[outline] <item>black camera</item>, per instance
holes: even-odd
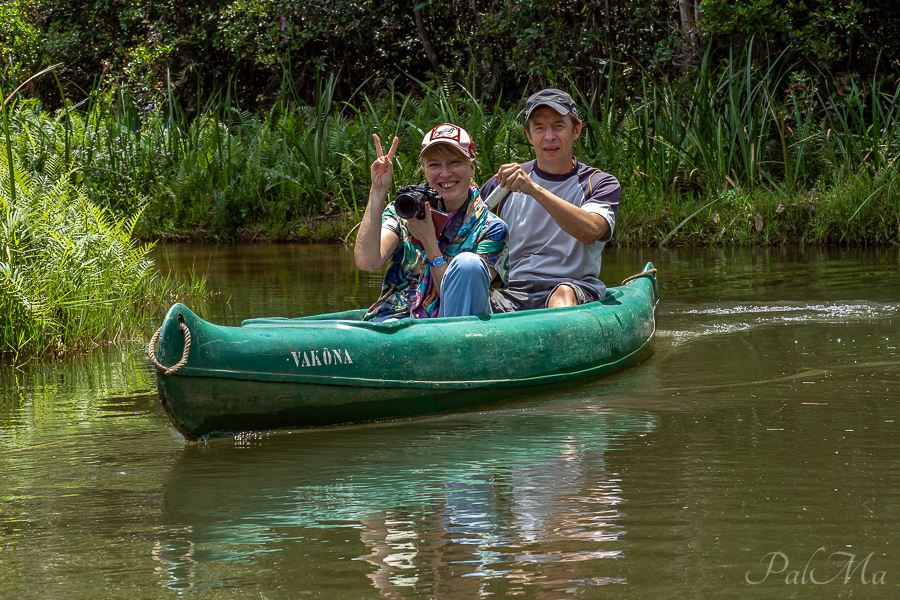
[[[395,197],[394,204],[395,210],[398,216],[405,219],[417,218],[418,219],[423,219],[425,215],[425,202],[429,202],[432,208],[436,210],[443,205],[443,199],[438,193],[426,183],[422,183],[416,186],[399,186]]]

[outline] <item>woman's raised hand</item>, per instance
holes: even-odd
[[[393,161],[399,142],[398,137],[394,137],[388,154],[384,155],[380,140],[377,134],[373,134],[377,156],[376,160],[371,164],[371,172],[372,188],[382,190],[386,192],[390,187],[392,181],[393,171]]]

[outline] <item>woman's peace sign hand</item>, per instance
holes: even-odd
[[[388,154],[384,155],[380,140],[377,134],[373,134],[377,156],[376,160],[371,164],[371,169],[372,189],[378,189],[386,193],[389,189],[391,185],[393,173],[393,161],[399,142],[398,137],[394,137]]]

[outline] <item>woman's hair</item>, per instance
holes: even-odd
[[[464,154],[450,145],[445,143],[435,144],[425,150],[420,159],[420,163],[424,167],[424,162],[428,156],[436,155],[442,158],[449,159],[457,158],[468,162],[474,164],[476,159],[465,156]]]
[[[423,170],[427,159],[432,156],[435,156],[446,159],[459,159],[470,164],[474,167],[476,162],[475,158],[466,156],[459,151],[455,149],[450,145],[445,143],[435,144],[425,150],[420,157],[420,165]],[[479,186],[475,180],[473,170],[473,176],[470,185]]]

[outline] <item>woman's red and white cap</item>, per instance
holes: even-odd
[[[470,158],[475,158],[475,148],[474,143],[468,133],[463,129],[455,125],[445,123],[435,126],[431,131],[427,133],[423,139],[419,156],[421,157],[425,150],[437,144],[449,144],[466,156]]]

